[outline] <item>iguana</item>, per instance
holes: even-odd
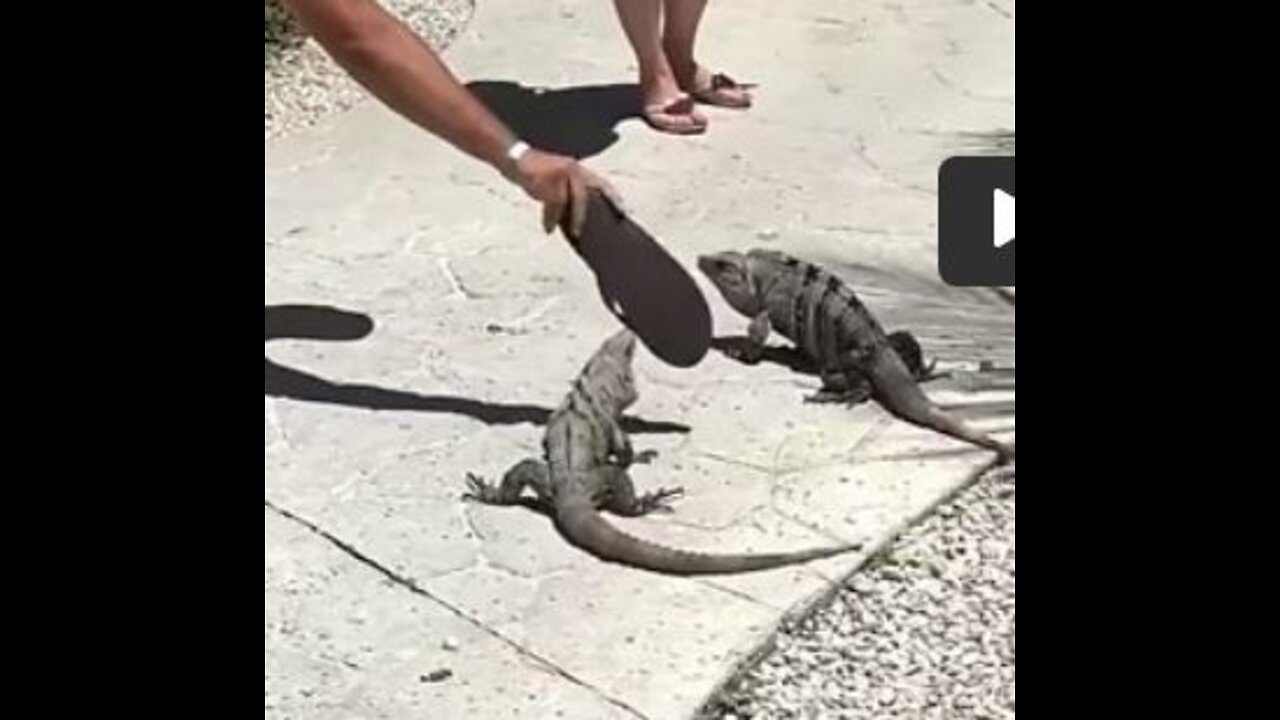
[[[744,253],[731,251],[699,256],[698,268],[714,284],[728,304],[750,320],[746,347],[730,354],[750,363],[759,361],[771,330],[779,331],[817,364],[824,385],[818,392],[805,398],[810,402],[842,402],[855,405],[872,397],[897,418],[997,452],[1003,462],[1014,458],[1014,447],[973,429],[937,408],[918,386],[933,370],[924,368],[920,346],[912,334],[903,330],[888,335],[846,282],[816,265],[772,249],[752,249]]]
[[[463,497],[490,505],[532,505],[551,515],[559,531],[569,542],[601,559],[656,572],[678,575],[724,574],[768,569],[827,557],[861,548],[860,543],[777,554],[705,554],[673,549],[630,536],[612,526],[597,511],[602,508],[621,516],[635,517],[668,507],[667,501],[684,493],[682,488],[663,489],[637,496],[627,470],[634,463],[647,463],[657,455],[653,450],[636,453],[619,423],[622,413],[638,399],[632,366],[636,342],[634,332],[624,329],[609,337],[591,357],[572,386],[572,390],[550,418],[543,441],[544,459],[525,459],[509,469],[496,487],[475,474],[468,473],[469,490]],[[525,488],[531,488],[537,499],[531,502],[522,497]]]

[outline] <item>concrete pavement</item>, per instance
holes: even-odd
[[[677,718],[688,715],[732,666],[765,639],[784,611],[822,591],[861,562],[857,555],[767,573],[701,580],[669,578],[602,563],[564,544],[547,519],[521,508],[476,507],[459,501],[468,470],[495,478],[518,459],[538,452],[543,423],[588,355],[616,325],[599,301],[588,270],[560,239],[540,234],[537,207],[489,170],[403,122],[372,102],[266,149],[266,703],[268,718],[478,717]],[[1013,3],[821,0],[712,2],[700,46],[702,57],[736,77],[761,83],[755,108],[745,113],[710,108],[711,132],[695,139],[659,135],[628,116],[632,61],[608,2],[481,0],[471,24],[447,53],[451,66],[536,139],[583,155],[618,186],[634,216],[691,269],[700,252],[764,245],[819,260],[850,278],[889,328],[910,328],[942,365],[965,367],[988,361],[1005,370],[993,382],[936,382],[929,393],[978,425],[1013,439],[1013,307],[991,292],[949,289],[936,277],[936,169],[945,156],[967,152],[975,137],[1013,130]],[[714,353],[692,370],[668,368],[641,351],[636,446],[661,455],[633,472],[638,486],[684,485],[674,514],[614,522],[634,534],[683,548],[711,551],[788,549],[841,539],[880,543],[989,459],[988,454],[907,426],[870,404],[852,410],[801,403],[818,380],[770,363],[748,368]],[[717,335],[741,335],[745,325],[699,276],[715,315]],[[539,96],[519,89],[541,85],[557,91]]]

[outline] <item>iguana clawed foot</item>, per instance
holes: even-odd
[[[499,487],[489,483],[481,477],[472,473],[468,472],[466,480],[469,490],[462,495],[462,499],[483,503],[494,503],[498,501],[499,497]]]
[[[915,377],[918,383],[922,383],[951,376],[951,372],[935,372],[937,364],[936,358],[931,361],[927,367],[915,372]]]
[[[636,508],[642,514],[658,511],[672,512],[669,502],[684,495],[684,488],[679,486],[673,488],[660,488],[656,491],[643,494],[636,499]]]

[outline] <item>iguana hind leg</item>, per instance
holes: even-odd
[[[815,393],[804,398],[805,402],[821,404],[828,403],[838,403],[854,406],[869,400],[873,394],[873,388],[869,380],[851,363],[844,363],[843,367],[834,365],[821,371],[822,387]]]
[[[540,503],[548,505],[551,501],[551,492],[549,471],[545,462],[533,458],[524,460],[510,468],[505,474],[500,484],[495,486],[474,473],[467,473],[468,492],[463,494],[463,499],[491,505],[510,505],[521,504],[521,497],[526,487],[532,489]]]
[[[889,343],[906,365],[917,382],[926,382],[946,376],[948,374],[935,372],[937,361],[935,357],[925,366],[923,351],[918,341],[910,331],[896,331],[888,335]]]
[[[639,517],[659,510],[671,511],[669,501],[683,495],[684,491],[682,487],[664,488],[637,496],[633,482],[624,470],[617,468],[610,468],[607,480],[607,495],[602,506],[613,513],[624,517]]]

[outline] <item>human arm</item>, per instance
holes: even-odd
[[[606,182],[572,158],[530,148],[514,163],[507,155],[519,138],[456,79],[437,54],[409,28],[373,0],[281,0],[283,5],[345,71],[389,108],[465,153],[493,167],[544,205],[543,226],[548,234],[568,212],[572,234],[577,237],[585,219],[588,187],[596,187],[613,196],[613,190]]]

